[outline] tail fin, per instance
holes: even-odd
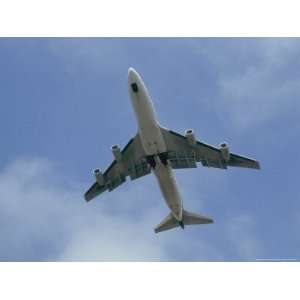
[[[179,223],[172,214],[171,212],[160,224],[158,224],[154,230],[155,232],[156,233],[167,230],[174,228],[179,226]]]
[[[190,212],[183,210],[183,214],[182,221],[180,222],[174,217],[172,213],[169,214],[161,223],[157,225],[154,231],[156,233],[174,228],[179,226],[184,227],[184,225],[189,225],[204,224],[213,223],[213,220],[210,218],[196,213]]]

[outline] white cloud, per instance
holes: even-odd
[[[65,260],[81,260],[93,261],[97,260],[102,261],[138,261],[161,260],[167,260],[167,254],[164,250],[164,245],[156,242],[154,238],[151,238],[149,234],[144,231],[145,229],[149,231],[152,227],[146,228],[139,222],[130,223],[124,220],[121,220],[111,216],[106,216],[100,215],[99,218],[101,218],[103,222],[102,226],[98,224],[84,226],[80,231],[75,234],[58,259]],[[151,234],[153,237],[153,233],[151,230]]]
[[[55,260],[59,259],[68,260],[160,260],[167,259],[163,244],[155,244],[154,235],[151,225],[151,213],[145,213],[142,220],[137,221],[121,214],[113,215],[113,211],[109,213],[95,203],[86,204],[83,199],[81,190],[67,180],[59,176],[50,163],[44,160],[18,160],[6,168],[0,175],[1,244],[0,255],[0,260]]]
[[[231,118],[234,125],[241,130],[259,126],[271,120],[276,119],[300,109],[299,102],[300,92],[299,88],[300,84],[300,79],[297,73],[299,67],[298,60],[298,56],[300,52],[300,45],[298,41],[287,39],[264,39],[259,41],[259,50],[255,59],[249,57],[249,61],[243,65],[244,67],[236,72],[222,75],[219,80],[219,85],[223,99],[221,104],[225,111],[227,116]],[[242,50],[247,53],[247,49]],[[248,47],[251,48],[251,43]]]
[[[185,231],[176,230],[154,235],[153,228],[168,211],[166,207],[162,212],[163,204],[158,206],[154,199],[158,197],[159,192],[152,188],[141,179],[140,184],[137,188],[129,184],[121,192],[107,193],[103,202],[100,198],[88,204],[83,201],[82,193],[88,184],[79,184],[63,177],[49,161],[41,159],[23,159],[13,162],[0,172],[0,261],[38,261],[42,260],[95,261],[144,261],[197,260],[201,261],[226,260],[227,251],[222,245],[218,246],[218,235],[226,235],[234,246],[234,254],[243,259],[251,259],[260,253],[261,245],[255,235],[251,219],[243,217],[234,219],[228,226],[218,223],[217,236],[212,236],[205,235],[207,227],[188,227]],[[139,200],[145,204],[139,204],[136,211],[136,204]],[[187,204],[187,208],[193,205]],[[196,189],[195,193],[200,194]]]

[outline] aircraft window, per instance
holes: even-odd
[[[131,86],[133,91],[136,93],[138,92],[138,87],[136,83],[132,83]]]

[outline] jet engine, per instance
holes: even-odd
[[[196,140],[195,138],[193,129],[188,129],[185,131],[185,135],[188,141],[188,142],[192,147],[196,145]]]
[[[122,158],[122,154],[119,146],[117,145],[113,145],[111,148],[112,151],[115,159],[117,162],[121,162]]]
[[[95,169],[94,171],[94,175],[98,184],[101,186],[104,185],[104,178],[103,174],[100,169]]]
[[[224,142],[219,145],[219,146],[221,153],[222,158],[226,161],[224,162],[228,162],[230,158],[230,153],[228,145],[226,142]]]

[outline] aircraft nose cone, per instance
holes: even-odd
[[[129,76],[130,74],[135,72],[134,68],[130,67],[129,66],[128,72]]]
[[[128,77],[130,82],[136,82],[138,81],[138,77],[139,77],[137,72],[131,67],[128,69]]]

